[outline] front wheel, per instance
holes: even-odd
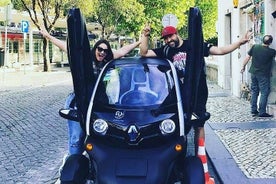
[[[73,154],[68,157],[65,163],[61,172],[60,181],[61,184],[86,184],[87,177],[89,173],[89,159],[83,155]]]
[[[194,156],[190,156],[190,157],[185,158],[184,164],[183,179],[183,184],[203,184],[205,183],[204,170],[203,165],[201,161],[198,157]]]

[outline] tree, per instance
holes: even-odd
[[[143,16],[142,7],[136,0],[96,0],[92,1],[94,9],[95,10],[90,13],[93,15],[95,21],[99,23],[100,24],[102,29],[101,32],[101,36],[99,37],[109,39],[110,36],[114,33],[120,33],[124,34],[128,33],[132,33],[138,30],[137,27],[139,28],[142,23],[141,17]]]
[[[186,38],[188,35],[188,15],[190,7],[195,7],[194,0],[185,0],[187,1],[180,0],[174,1],[166,0],[169,5],[166,9],[166,12],[171,12],[177,16],[178,20],[178,26],[177,26],[179,34],[184,38]]]
[[[206,1],[198,0],[154,0],[156,1],[148,0],[136,0],[144,6],[145,22],[150,22],[152,30],[151,34],[153,38],[160,38],[160,33],[162,29],[162,25],[161,23],[163,15],[170,13],[175,15],[178,19],[178,23],[177,28],[180,35],[184,38],[188,36],[188,14],[190,7],[196,6],[200,8],[203,18],[203,27],[204,39],[208,39],[216,37],[216,29],[215,23],[217,19],[217,0],[204,0]]]
[[[156,1],[148,0],[138,0],[139,4],[140,2],[144,7],[144,11],[143,11],[145,15],[144,19],[145,23],[149,23],[151,26],[151,37],[154,39],[160,39],[162,27],[162,19],[165,14],[175,14],[178,20],[177,29],[179,30],[179,34],[184,37],[187,35],[187,18],[188,14],[187,13],[190,7],[194,5],[194,1],[192,0],[185,0],[187,1],[179,0],[154,0]]]
[[[0,4],[0,8],[2,6],[6,6],[12,2],[9,0],[1,0]]]
[[[160,39],[160,33],[162,29],[162,17],[168,13],[176,15],[178,22],[177,28],[181,36],[185,38],[188,35],[187,30],[187,26],[188,12],[190,7],[197,6],[200,8],[203,15],[203,29],[205,39],[216,37],[215,24],[217,16],[217,0],[205,0],[207,1],[194,0],[145,0],[76,0],[12,0],[13,4],[19,8],[21,7],[28,12],[33,23],[39,30],[43,25],[49,33],[53,28],[58,18],[66,16],[69,9],[74,6],[80,8],[87,20],[98,22],[102,28],[100,37],[108,39],[112,34],[123,35],[130,35],[134,36],[141,31],[145,23],[150,23],[152,30],[151,37],[155,39],[155,40]],[[50,64],[46,56],[47,44],[47,40],[43,38],[43,53],[44,71],[50,71]],[[37,18],[42,15],[41,19]]]
[[[202,14],[203,22],[203,32],[205,40],[210,39],[216,38],[217,36],[216,28],[217,14],[217,0],[207,0],[203,1],[197,0],[196,3],[196,7],[197,5],[200,9]]]
[[[60,16],[61,12],[61,8],[63,4],[63,1],[61,0],[20,0],[22,4],[22,6],[28,13],[34,25],[40,30],[42,25],[46,30],[50,32],[57,20]],[[48,42],[46,38],[43,38],[43,55],[44,71],[50,71],[50,62],[47,58],[47,50]],[[42,14],[42,18],[38,18],[41,16]]]
[[[122,10],[122,15],[119,20],[117,25],[115,31],[118,35],[130,35],[134,37],[137,36],[139,36],[140,31],[141,33],[142,26],[144,23],[144,18],[143,20],[144,15],[143,10],[143,5],[139,3],[135,0],[130,0],[132,1],[124,1],[124,7]]]
[[[17,9],[22,10],[26,10],[28,13],[34,25],[39,29],[44,28],[49,32],[53,29],[56,22],[60,17],[64,18],[66,16],[69,9],[70,8],[75,6],[78,7],[79,5],[83,7],[85,13],[89,12],[88,11],[88,8],[92,7],[85,4],[89,4],[87,0],[78,1],[70,0],[13,0],[13,2],[17,8]],[[46,38],[43,38],[43,57],[44,71],[49,71],[51,70],[50,66],[50,62],[47,57],[47,52],[48,42]]]
[[[144,8],[144,12],[145,16],[144,18],[145,24],[150,24],[152,30],[151,32],[151,36],[156,38],[157,34],[160,38],[159,34],[160,36],[161,21],[163,16],[166,12],[165,13],[165,8],[167,5],[166,1],[160,0],[155,1],[147,0],[138,0],[139,3],[143,4]]]

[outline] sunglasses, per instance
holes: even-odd
[[[103,49],[102,47],[98,46],[97,48],[99,52],[103,52],[107,54],[108,53],[108,49]]]

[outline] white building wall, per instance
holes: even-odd
[[[226,25],[230,26],[230,22],[229,18],[226,17],[226,13],[228,13],[226,7],[229,7],[230,5],[229,1],[224,1],[222,2],[218,1],[218,21],[217,25],[218,39],[218,46],[226,44],[225,41],[229,34],[225,34],[227,29]],[[227,68],[225,60],[227,60],[229,59],[225,57],[227,56],[218,56],[220,57],[217,57],[218,64],[217,62],[218,68],[218,85],[225,89],[230,89],[230,87],[226,81],[228,77],[229,79],[230,73],[229,75],[230,70],[227,70]],[[222,5],[223,3],[223,7]]]
[[[269,1],[265,1],[265,5],[266,9],[265,13],[265,17],[268,17],[265,22],[265,34],[269,34],[273,36],[273,42],[271,46],[272,48],[276,49],[276,18],[272,18],[274,17],[270,14],[275,11],[276,11],[276,0],[273,0]],[[272,72],[271,85],[271,92],[269,96],[268,102],[271,103],[276,104],[276,57],[275,60],[273,64]]]
[[[239,9],[235,9],[232,4],[232,1],[219,1],[218,14],[218,46],[222,46],[230,44],[238,40],[240,35],[239,14],[240,14]],[[237,81],[239,81],[241,77],[240,75],[236,75],[235,71],[239,68],[239,63],[238,61],[240,53],[239,50],[235,50],[235,51],[229,54],[222,56],[217,56],[218,64],[218,84],[225,89],[231,89],[231,92],[239,93],[239,91],[236,91],[236,86],[239,85]],[[223,4],[223,6],[219,5]]]
[[[239,72],[241,68],[241,63],[240,59],[241,59],[240,55],[241,50],[239,49],[237,49],[228,55],[232,56],[231,57],[230,64],[231,62],[231,78],[230,76],[231,84],[231,92],[235,95],[239,95],[240,93],[240,87],[241,73]],[[231,34],[232,36],[230,41],[233,43],[237,41],[242,35],[245,32],[240,25],[240,9],[234,8],[232,12],[231,20],[232,24],[231,29]]]
[[[234,42],[238,40],[240,36],[243,36],[249,28],[253,28],[254,24],[250,18],[248,14],[243,11],[251,2],[251,0],[240,0],[238,8],[233,8],[233,1],[225,0],[218,0],[218,21],[217,25],[218,39],[218,46],[223,46]],[[254,43],[254,39],[252,39],[251,42],[242,46],[238,49],[231,53],[224,56],[217,56],[218,64],[217,62],[218,70],[218,85],[225,89],[230,89],[232,94],[239,97],[240,95],[240,87],[242,82],[246,82],[250,85],[250,73],[248,73],[248,69],[250,66],[250,62],[248,65],[246,71],[242,76],[240,72],[241,67],[244,59],[248,51]],[[276,0],[264,0],[265,12],[265,34],[271,34],[274,39],[273,44],[270,46],[275,49],[276,47],[276,19],[272,17],[271,13],[276,10]],[[268,102],[271,103],[276,103],[276,62],[274,62],[273,75],[271,83],[271,93]]]

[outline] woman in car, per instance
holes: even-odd
[[[140,40],[131,44],[124,46],[117,50],[112,50],[109,42],[105,39],[101,39],[96,42],[91,50],[93,66],[94,74],[97,77],[105,64],[111,60],[116,59],[123,57],[135,48],[139,46]],[[82,129],[80,123],[72,120],[68,120],[68,133],[69,137],[68,144],[68,154],[65,155],[61,168],[61,170],[65,162],[69,155],[76,154],[83,154],[84,150],[84,146],[83,144],[85,136],[85,132]],[[45,38],[64,51],[67,52],[67,47],[66,42],[58,39],[48,33],[45,29],[41,29],[40,32],[43,36]],[[74,101],[75,95],[72,91],[68,96],[65,103],[65,109],[74,108],[75,104]]]

